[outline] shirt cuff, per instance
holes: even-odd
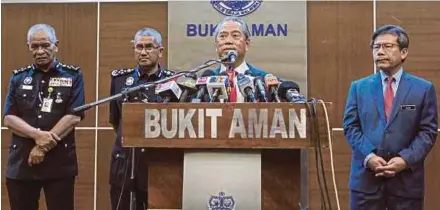
[[[367,168],[367,164],[370,158],[371,158],[377,154],[374,153],[370,153],[369,156],[368,154],[364,160],[364,164],[362,165],[366,168]]]

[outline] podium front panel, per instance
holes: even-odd
[[[193,151],[184,153],[183,190],[183,202],[182,204],[183,210],[208,210],[210,206],[220,205],[226,209],[244,209],[261,210],[261,153],[257,150],[239,150],[231,152],[229,151]],[[231,208],[232,204],[236,208]]]

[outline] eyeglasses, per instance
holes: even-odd
[[[142,52],[144,50],[147,52],[151,52],[155,49],[161,48],[159,47],[161,46],[147,45],[136,45],[135,48],[136,51]]]
[[[400,46],[398,44],[394,43],[380,43],[376,44],[373,44],[372,47],[373,51],[377,51],[382,47],[385,51],[389,51],[394,50],[392,49],[396,46]]]

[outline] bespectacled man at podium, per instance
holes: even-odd
[[[146,161],[146,148],[135,148],[135,160],[138,161],[135,165],[134,174],[135,179],[131,180],[131,165],[132,167],[131,156],[132,148],[122,148],[123,137],[121,135],[122,131],[121,122],[122,102],[162,102],[162,98],[155,94],[155,88],[150,88],[146,90],[131,93],[127,96],[117,100],[110,102],[110,108],[109,121],[113,126],[113,128],[117,135],[111,158],[110,169],[110,195],[112,210],[128,210],[130,205],[130,192],[133,190],[136,194],[136,210],[143,210],[147,209],[148,201],[147,183],[148,177],[148,169]],[[133,42],[134,56],[137,66],[133,68],[114,70],[111,74],[111,86],[110,91],[112,95],[119,93],[124,89],[165,78],[174,75],[174,73],[163,68],[159,63],[160,58],[162,58],[164,49],[161,35],[157,30],[150,28],[143,28],[136,33],[132,41]]]
[[[353,82],[350,88],[344,115],[344,132],[347,140],[353,151],[349,184],[350,192],[350,210],[368,209],[369,210],[399,209],[423,210],[424,194],[424,161],[436,141],[438,124],[437,119],[437,97],[434,85],[426,80],[405,72],[402,67],[408,55],[409,37],[402,27],[391,25],[386,25],[377,29],[374,33],[371,40],[372,55],[378,71],[377,73]]]
[[[224,63],[213,71],[217,74],[223,72],[227,72],[230,80],[231,88],[229,98],[229,102],[245,102],[245,97],[241,93],[237,84],[237,74],[245,74],[249,70],[253,74],[252,77],[265,77],[268,73],[255,67],[245,61],[245,56],[250,46],[251,40],[251,34],[247,24],[241,19],[237,17],[229,16],[217,24],[215,32],[215,37],[216,51],[221,58],[230,51],[236,51],[237,57],[234,63]]]

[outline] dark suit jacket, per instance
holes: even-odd
[[[386,184],[389,192],[395,195],[412,198],[422,198],[424,193],[424,160],[436,141],[438,125],[437,118],[437,99],[435,89],[432,83],[408,73],[403,72],[393,103],[391,114],[388,123],[385,119],[383,92],[380,73],[361,79],[352,83],[350,88],[344,115],[343,127],[346,138],[353,151],[352,156],[349,186],[351,190],[367,193],[376,192],[381,184]],[[377,178],[372,171],[363,165],[365,157],[373,151],[387,161],[393,157],[400,156],[407,162],[408,168],[402,171],[393,178]]]

